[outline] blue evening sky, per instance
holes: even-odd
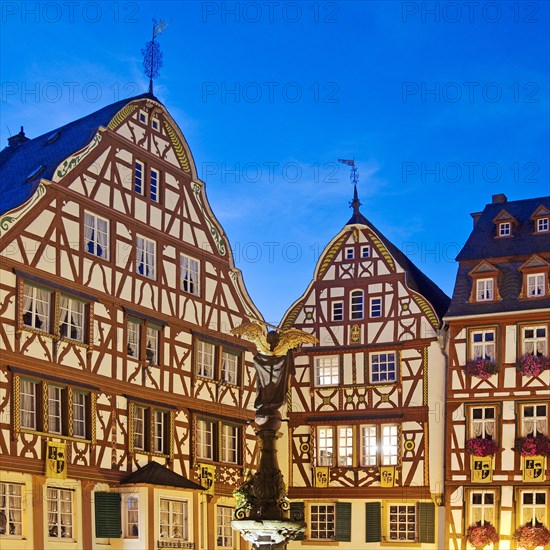
[[[228,237],[252,298],[269,322],[277,323],[287,309],[306,289],[321,251],[349,219],[352,194],[348,167],[336,164],[338,158],[356,158],[360,173],[359,190],[363,214],[450,295],[456,271],[454,258],[471,231],[470,212],[481,210],[494,193],[505,193],[510,200],[549,195],[549,2],[541,1],[417,2],[413,1],[193,2],[95,2],[79,1],[11,2],[1,2],[1,144],[22,125],[32,138],[122,98],[144,92],[148,83],[142,72],[140,50],[150,37],[152,17],[172,21],[159,38],[165,61],[154,90],[181,127],[192,150],[201,177],[206,181],[209,200]]]

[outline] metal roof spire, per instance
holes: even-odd
[[[156,19],[153,20],[152,40],[146,42],[145,46],[141,51],[143,58],[143,65],[145,74],[149,79],[149,94],[153,94],[153,80],[159,76],[163,63],[163,54],[158,43],[154,39],[165,30],[169,23],[167,23],[161,19],[158,23]]]
[[[354,217],[360,215],[359,207],[361,206],[361,202],[359,201],[357,189],[358,179],[358,169],[355,164],[355,159],[338,159],[338,162],[345,164],[351,167],[350,176],[350,180],[354,187],[354,191],[353,200],[349,203],[354,212]]]

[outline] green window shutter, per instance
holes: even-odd
[[[371,502],[366,504],[366,542],[381,542],[382,538],[381,527],[381,502]]]
[[[97,538],[121,538],[121,499],[120,494],[116,493],[97,492],[95,495],[95,530]]]
[[[351,540],[351,502],[338,502],[336,505],[336,540],[350,542]]]
[[[418,505],[419,529],[419,541],[426,543],[435,543],[435,506],[433,502],[420,502]]]
[[[290,521],[304,521],[304,502],[290,502]],[[295,538],[295,540],[304,540],[305,536],[304,531]]]

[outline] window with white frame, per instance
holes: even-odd
[[[53,487],[47,487],[46,491],[47,499],[48,538],[65,539],[73,539],[73,503],[74,491]]]
[[[181,290],[188,293],[196,296],[200,296],[200,266],[199,261],[183,254],[180,255],[181,286]]]
[[[221,378],[224,382],[235,385],[238,383],[238,356],[232,353],[225,351],[222,352],[222,357]]]
[[[19,537],[22,536],[22,512],[23,508],[22,493],[22,485],[15,483],[0,482],[0,535]]]
[[[20,425],[22,429],[38,430],[37,416],[38,412],[38,402],[39,396],[38,392],[42,385],[34,381],[25,379],[20,379]]]
[[[351,292],[350,300],[351,320],[359,320],[363,319],[363,315],[364,297],[362,290],[355,290]]]
[[[168,446],[169,420],[169,415],[167,411],[155,410],[154,411],[153,447],[153,452],[161,454],[168,454],[169,450]]]
[[[123,503],[124,507],[123,516],[124,538],[132,538],[134,539],[139,538],[139,497],[136,495],[123,495]]]
[[[482,525],[488,523],[495,525],[495,504],[496,502],[495,491],[491,490],[471,490],[469,493],[469,498],[468,502],[469,506],[469,517],[468,521],[470,526],[475,525]]]
[[[547,491],[543,490],[521,490],[519,502],[520,506],[519,520],[521,526],[541,527],[545,525],[547,513],[546,509],[547,497]]]
[[[226,506],[217,505],[216,512],[217,519],[216,524],[217,535],[216,542],[216,547],[229,548],[233,548],[233,531],[231,525],[233,518],[233,508]]]
[[[309,509],[310,513],[309,530],[309,539],[314,540],[334,540],[335,536],[335,527],[336,513],[334,504],[311,504]]]
[[[319,357],[315,357],[315,386],[332,386],[339,385],[339,356],[321,356]]]
[[[132,445],[134,450],[165,455],[170,453],[171,428],[170,423],[170,414],[168,411],[144,405],[131,403],[130,406],[132,410],[132,418],[133,418],[131,435],[132,439]]]
[[[223,462],[231,464],[240,464],[241,427],[229,422],[224,422],[208,418],[198,418],[196,422],[196,431],[195,435],[196,451],[196,455],[199,460],[209,460],[217,462]]]
[[[87,418],[87,394],[80,391],[74,391],[72,395],[73,423],[73,436],[79,438],[86,438],[87,432],[86,428]]]
[[[326,426],[317,428],[317,466],[329,466],[350,467],[354,465],[354,454],[355,438],[353,426]]]
[[[470,438],[495,439],[496,433],[495,434],[496,426],[496,411],[494,406],[473,406],[469,408],[470,416]]]
[[[135,405],[133,407],[133,445],[134,449],[141,450],[145,450],[146,444],[146,407]]]
[[[156,278],[156,243],[153,241],[141,236],[137,236],[136,241],[136,269],[139,274],[152,279]]]
[[[51,299],[52,293],[48,291],[25,283],[23,289],[23,324],[28,327],[47,332],[50,332],[50,317]]]
[[[221,461],[235,464],[238,463],[239,428],[234,425],[222,423],[221,426]]]
[[[531,298],[536,297],[544,296],[546,294],[545,289],[545,275],[541,273],[536,274],[527,274],[526,278],[527,286],[527,297]]]
[[[206,419],[198,419],[196,425],[196,447],[197,457],[200,459],[214,460],[214,422]]]
[[[317,466],[334,466],[334,427],[319,427],[317,430]]]
[[[188,506],[187,501],[161,498],[159,509],[159,537],[162,539],[175,539],[188,540]]]
[[[153,129],[155,130],[159,130],[160,127],[158,118],[154,117],[151,120],[151,124]]]
[[[140,344],[141,322],[135,319],[129,318],[127,322],[127,355],[131,357],[139,358],[140,352]]]
[[[107,260],[109,259],[109,221],[105,219],[85,211],[84,222],[84,250],[88,253]]]
[[[370,317],[373,318],[378,318],[382,316],[382,298],[371,298],[370,301]]]
[[[540,218],[536,220],[537,233],[538,232],[548,232],[550,227],[549,222],[549,218]]]
[[[343,321],[344,316],[343,309],[343,301],[335,301],[333,302],[332,303],[332,321]]]
[[[381,425],[381,465],[396,465],[398,456],[398,425]]]
[[[143,196],[143,191],[144,183],[143,179],[144,175],[144,164],[140,161],[136,160],[134,164],[134,191],[139,194]]]
[[[145,111],[141,110],[139,112],[139,121],[145,124],[147,124],[148,119],[148,115]]]
[[[396,358],[397,356],[396,352],[383,352],[379,353],[374,353],[370,354],[370,383],[376,384],[383,383],[394,383],[397,379],[397,362]]]
[[[354,445],[353,428],[352,426],[338,426],[337,450],[338,452],[337,460],[338,466],[345,467],[353,466],[353,449]]]
[[[146,361],[150,365],[158,365],[160,360],[159,356],[161,327],[151,322],[132,317],[128,317],[126,326],[127,330],[127,345],[126,350],[129,357]],[[145,348],[143,351],[141,347],[142,337],[144,340]]]
[[[59,327],[60,335],[63,337],[82,342],[84,341],[85,303],[79,300],[74,299],[64,295],[61,295],[60,302],[60,312]]]
[[[397,541],[412,543],[416,542],[417,538],[417,509],[416,505],[410,504],[390,504],[388,508],[389,515],[388,532],[388,537],[390,542]]]
[[[372,425],[370,426],[361,426],[361,466],[376,466],[378,462],[378,430],[376,425]]]
[[[522,354],[533,354],[539,356],[544,356],[548,355],[547,325],[541,325],[539,326],[525,326],[521,328],[522,338]]]
[[[521,425],[520,432],[522,437],[534,437],[538,435],[548,435],[548,404],[521,404]]]
[[[197,340],[197,374],[202,377],[213,379],[214,377],[214,369],[215,347],[213,344],[201,340]]]
[[[160,329],[156,326],[150,325],[152,324],[147,324],[146,331],[146,359],[150,364],[157,365],[159,361],[159,341]]]
[[[370,253],[370,247],[369,245],[365,245],[361,247],[361,257],[364,258],[369,258],[371,254]]]
[[[510,236],[511,234],[511,223],[509,222],[502,222],[500,223],[499,224],[499,236],[501,237],[506,236]]]
[[[345,250],[345,258],[348,260],[350,260],[354,258],[354,248],[352,247],[347,247]]]
[[[49,433],[62,434],[62,398],[63,388],[52,385],[48,385],[47,391],[48,399],[48,429]]]
[[[150,199],[155,202],[159,202],[159,190],[160,180],[159,182],[160,175],[158,170],[151,168],[150,172],[149,193]]]
[[[476,301],[480,302],[483,301],[490,301],[494,299],[494,278],[486,278],[482,279],[476,279]]]
[[[495,329],[485,329],[483,330],[472,330],[470,333],[470,345],[471,349],[470,354],[472,360],[474,360],[482,358],[491,361],[495,360]]]

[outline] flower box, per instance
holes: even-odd
[[[528,525],[518,527],[514,535],[514,539],[516,542],[518,547],[527,550],[533,550],[539,546],[544,546],[550,542],[550,531],[545,526],[535,527]]]
[[[515,439],[514,451],[519,453],[523,456],[550,456],[550,439],[545,435],[539,434],[534,437],[523,437]]]
[[[466,535],[467,541],[477,549],[481,549],[490,544],[499,542],[499,536],[494,526],[489,523],[486,523],[482,525],[473,525],[469,527]]]
[[[464,367],[464,372],[469,375],[482,379],[488,379],[493,375],[498,373],[498,366],[494,362],[484,358],[478,358],[474,360],[468,361]]]
[[[550,359],[546,356],[530,354],[524,354],[517,360],[516,367],[523,376],[539,376],[544,371],[550,368]]]
[[[466,448],[467,452],[474,456],[478,456],[482,457],[495,455],[498,449],[497,442],[493,439],[477,438],[473,438],[468,440],[466,444]]]

